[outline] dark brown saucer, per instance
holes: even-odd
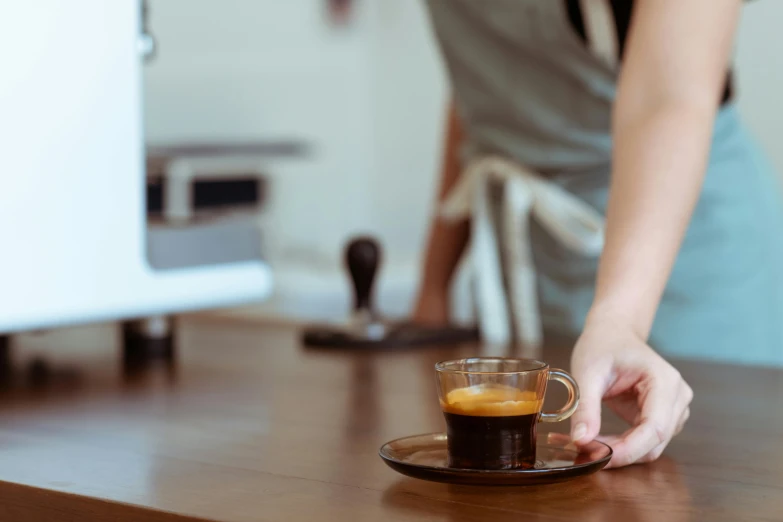
[[[431,481],[457,484],[521,486],[560,482],[591,474],[601,470],[609,461],[613,451],[608,445],[595,441],[580,449],[571,448],[568,436],[553,433],[538,435],[537,446],[537,460],[536,467],[532,469],[506,470],[477,470],[453,468],[448,465],[446,433],[433,433],[402,438],[386,443],[380,450],[380,456],[392,469],[411,477]]]

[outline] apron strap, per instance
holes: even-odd
[[[440,215],[449,221],[471,218],[471,240],[465,254],[474,285],[474,293],[479,328],[483,341],[491,343],[508,343],[512,341],[512,327],[508,322],[513,321],[513,340],[535,348],[541,345],[543,334],[537,292],[537,281],[530,235],[530,220],[532,215],[555,238],[568,248],[584,255],[598,255],[603,247],[604,220],[600,213],[575,196],[520,165],[499,157],[487,156],[471,162],[441,205]],[[497,204],[492,198],[490,191],[491,183],[501,183],[503,190],[500,213],[502,223],[500,227],[494,227],[493,206]],[[508,294],[503,284],[503,266],[506,270],[505,277],[508,283]]]

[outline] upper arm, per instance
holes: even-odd
[[[626,113],[667,102],[681,102],[714,108],[718,106],[731,59],[734,38],[743,0],[637,0],[631,23],[618,90],[618,103],[623,105]]]

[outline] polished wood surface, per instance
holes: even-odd
[[[438,360],[455,356],[509,354],[497,349],[468,346],[450,349],[422,349],[371,354],[306,350],[299,345],[295,328],[196,315],[180,321],[178,362],[174,367],[152,366],[139,373],[125,374],[120,365],[116,327],[86,327],[17,338],[13,354],[18,367],[41,355],[57,369],[51,380],[34,386],[20,380],[0,393],[0,521],[172,521],[195,520],[242,521],[492,521],[571,520],[590,521],[783,520],[783,436],[783,371],[690,363],[677,364],[696,392],[689,424],[658,463],[604,472],[568,483],[524,488],[482,488],[429,483],[403,477],[385,466],[377,454],[380,445],[390,439],[444,428],[435,393],[432,366]],[[562,367],[567,361],[568,343],[550,342],[541,357]],[[609,428],[621,428],[609,418]]]

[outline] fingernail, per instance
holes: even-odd
[[[587,427],[585,423],[580,423],[575,426],[572,432],[572,440],[577,441],[581,440],[587,433]]]

